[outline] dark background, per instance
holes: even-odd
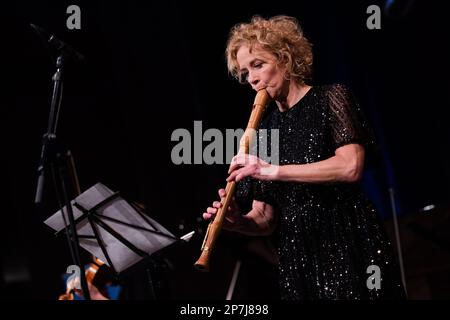
[[[236,297],[276,297],[275,267],[260,253],[264,239],[253,240],[224,234],[213,262],[216,267],[210,274],[199,274],[192,269],[192,263],[197,259],[205,225],[198,217],[216,197],[218,188],[225,186],[227,165],[174,165],[171,160],[171,134],[177,127],[193,131],[194,120],[201,120],[204,128],[243,128],[246,124],[254,94],[248,87],[241,86],[227,74],[224,52],[228,32],[235,23],[246,21],[253,15],[271,16],[285,14],[297,17],[314,46],[314,72],[313,85],[340,82],[352,87],[375,132],[382,156],[365,172],[364,186],[379,210],[380,217],[389,225],[392,214],[388,188],[395,190],[398,216],[423,220],[422,207],[432,204],[439,208],[433,215],[440,218],[448,213],[450,182],[448,107],[449,103],[449,32],[443,2],[418,1],[360,1],[356,2],[328,1],[221,1],[206,3],[179,1],[19,1],[2,4],[1,26],[2,34],[2,157],[3,167],[2,218],[0,226],[2,297],[54,299],[64,291],[61,276],[71,261],[65,240],[55,237],[42,221],[58,209],[50,182],[46,185],[45,206],[38,208],[33,203],[42,133],[46,130],[52,88],[51,77],[55,71],[54,61],[49,51],[28,24],[37,24],[72,45],[86,56],[85,63],[66,65],[63,103],[58,128],[58,141],[74,154],[82,190],[99,181],[148,207],[153,217],[178,236],[195,229],[198,233],[189,244],[172,248],[157,257],[154,272],[157,285],[157,298],[224,299],[236,259],[243,259],[244,263],[236,290]],[[378,4],[382,10],[381,30],[368,30],[366,8],[371,4]],[[81,7],[81,30],[68,30],[66,7],[75,3]],[[142,282],[143,273],[137,269],[130,291],[134,297],[149,297]],[[448,260],[448,240],[437,239],[432,232],[430,243],[440,242],[441,253]],[[443,219],[439,225],[447,231],[448,219]],[[421,266],[420,256],[414,266]]]

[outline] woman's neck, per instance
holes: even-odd
[[[306,94],[311,88],[311,86],[305,85],[300,85],[296,83],[292,82],[289,85],[289,87],[288,92],[286,96],[278,100],[276,100],[276,103],[280,111],[282,112],[286,111],[299,102]]]

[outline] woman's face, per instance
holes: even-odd
[[[285,79],[285,71],[278,66],[275,56],[268,52],[254,47],[250,53],[250,47],[244,46],[239,48],[237,55],[237,60],[239,67],[239,73],[241,74],[241,78],[245,79],[255,91],[265,88],[272,99],[276,100],[287,95],[289,84]]]

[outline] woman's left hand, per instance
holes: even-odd
[[[231,173],[226,180],[229,181],[235,180],[237,182],[248,176],[252,177],[259,180],[276,180],[277,173],[280,166],[272,165],[253,155],[247,154],[242,154],[236,156],[232,159],[228,173]]]

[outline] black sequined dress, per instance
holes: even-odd
[[[358,183],[297,183],[273,181],[266,182],[246,178],[238,184],[236,198],[241,205],[250,203],[253,198],[276,206],[278,214],[278,241],[280,289],[282,298],[287,300],[308,299],[357,299],[400,298],[403,294],[397,266],[393,258],[392,251],[376,212],[364,195]],[[333,156],[336,149],[347,144],[356,143],[363,145],[367,150],[372,147],[373,139],[350,90],[342,84],[312,87],[298,103],[283,113],[277,109],[267,112],[259,129],[279,129],[279,165],[296,164],[305,164],[324,160]],[[380,282],[368,279],[378,266],[380,273]],[[267,130],[269,138],[268,148],[270,153],[271,130]]]

